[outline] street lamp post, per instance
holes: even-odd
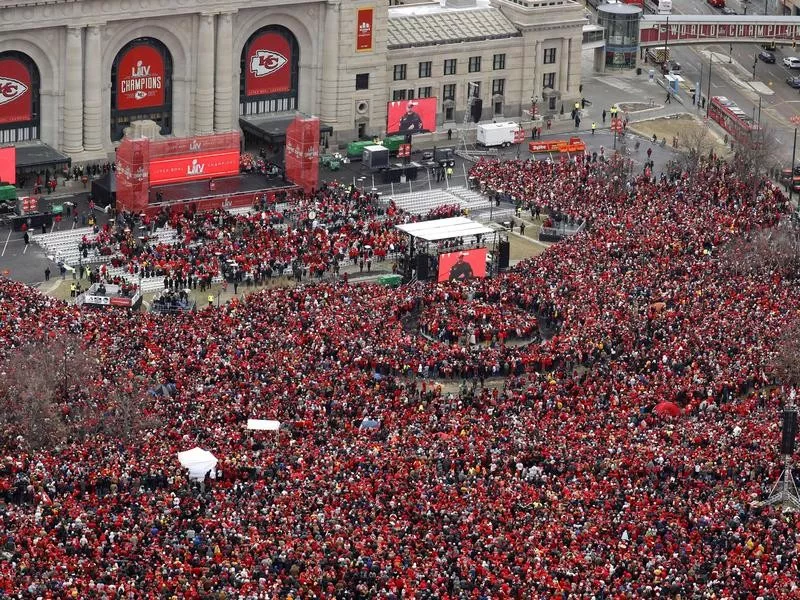
[[[708,83],[707,87],[706,110],[706,117],[710,116],[709,115],[709,111],[711,102],[710,92],[711,84],[712,68],[713,58],[713,53],[709,52],[709,64]]]

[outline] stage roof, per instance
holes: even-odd
[[[466,217],[453,217],[414,223],[397,225],[396,228],[416,238],[431,242],[454,238],[494,233],[494,230]]]

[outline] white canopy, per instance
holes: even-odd
[[[252,419],[248,419],[247,424],[247,429],[253,430],[270,431],[278,431],[280,426],[280,422],[276,420]]]
[[[466,217],[453,217],[451,218],[439,219],[407,224],[395,225],[397,229],[411,236],[431,242],[454,238],[494,233],[494,230]]]
[[[178,453],[178,458],[181,465],[185,468],[189,470],[189,477],[195,480],[202,481],[208,471],[215,470],[218,460],[211,452],[196,447],[189,450]]]

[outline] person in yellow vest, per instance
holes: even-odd
[[[574,105],[574,109],[577,111],[580,110],[581,106],[580,102],[578,101],[576,101]]]
[[[208,294],[208,296],[207,297],[209,306],[213,306],[214,298],[213,294]]]
[[[593,122],[591,126],[591,132],[593,136],[597,127],[597,123],[595,122]]]
[[[74,283],[73,282],[70,286],[71,297],[74,298],[76,297],[76,284]]]

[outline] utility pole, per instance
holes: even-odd
[[[756,68],[758,60],[758,56],[755,52],[754,55],[754,61],[752,70],[753,72],[753,81],[755,81],[756,77]]]
[[[794,174],[794,169],[796,157],[797,135],[797,127],[795,127],[794,132],[794,139],[793,146],[792,161],[790,170],[789,189],[789,200],[791,203],[793,194]]]
[[[709,63],[708,84],[707,88],[706,109],[706,117],[709,117],[709,112],[711,100],[710,92],[711,84],[712,69],[713,57],[713,53],[709,52]]]

